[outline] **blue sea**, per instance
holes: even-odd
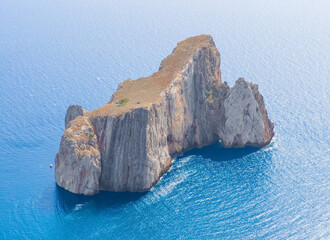
[[[330,27],[330,1],[283,0],[191,1],[168,0],[130,1],[90,0],[0,0],[0,232],[0,239],[218,239],[330,239]],[[54,161],[64,129],[64,119],[67,107],[72,104],[79,104],[90,111],[106,103],[122,80],[150,75],[157,70],[162,59],[170,54],[179,41],[200,34],[211,34],[221,54],[222,79],[232,86],[239,77],[258,84],[265,101],[269,116],[275,126],[275,137],[269,146],[263,148],[223,149],[221,143],[188,152],[176,159],[171,169],[149,193],[116,193],[104,192],[92,197],[74,195],[58,187],[54,179],[54,168],[49,167]]]

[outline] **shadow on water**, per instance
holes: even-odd
[[[142,197],[148,193],[146,192],[137,193],[123,192],[111,192],[101,191],[100,193],[93,196],[86,196],[78,194],[74,194],[60,187],[56,183],[56,188],[55,190],[56,194],[57,202],[60,208],[65,212],[70,212],[85,204],[92,204],[96,208],[116,208],[131,202],[137,201]]]
[[[221,141],[212,145],[204,147],[200,149],[193,149],[185,153],[177,158],[178,160],[192,155],[198,156],[215,161],[228,161],[244,157],[260,150],[260,148],[253,147],[235,148],[226,148],[222,147]]]
[[[82,206],[87,205],[93,206],[93,208],[98,209],[112,208],[113,209],[137,201],[149,192],[136,193],[126,192],[122,192],[118,193],[114,192],[101,191],[99,194],[92,196],[87,196],[75,194],[69,192],[60,187],[56,183],[55,191],[56,199],[58,206],[61,210],[67,213],[78,209]],[[200,149],[193,149],[178,157],[177,156],[177,160],[193,155],[200,156],[205,159],[209,159],[220,162],[223,161],[229,161],[241,158],[254,153],[258,151],[263,152],[261,149],[253,147],[237,148],[223,148],[220,142]],[[263,156],[270,159],[271,154],[269,151],[270,156]]]

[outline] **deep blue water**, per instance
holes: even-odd
[[[261,0],[251,1],[168,1],[34,0],[0,0],[0,218],[0,239],[255,239],[330,239],[330,73],[330,28],[329,1],[300,1],[296,0],[266,1]],[[147,76],[156,71],[162,59],[168,55],[180,40],[204,33],[212,34],[222,58],[222,79],[231,85],[240,77],[258,84],[261,92],[264,96],[270,119],[274,122],[276,138],[266,148],[222,149],[220,143],[200,150],[194,150],[176,159],[172,168],[150,192],[142,194],[104,192],[94,197],[72,195],[56,186],[54,172],[49,166],[54,160],[64,128],[64,118],[67,107],[72,104],[80,104],[89,111],[108,101],[120,82],[126,79]]]

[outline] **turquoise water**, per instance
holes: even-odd
[[[208,1],[155,1],[47,0],[0,0],[0,235],[0,239],[251,239],[330,239],[330,233],[330,119],[330,76],[329,72],[330,40],[330,1]],[[172,168],[150,192],[142,194],[104,192],[94,197],[75,196],[57,187],[54,178],[54,169],[49,168],[57,152],[64,126],[64,118],[67,107],[72,104],[80,104],[89,111],[108,101],[120,82],[126,79],[147,76],[156,71],[162,59],[171,53],[177,42],[188,37],[204,33],[212,34],[221,55],[222,79],[232,85],[240,77],[258,84],[261,92],[264,96],[270,119],[274,122],[276,137],[270,145],[262,149],[223,149],[220,144],[189,152],[175,160]]]

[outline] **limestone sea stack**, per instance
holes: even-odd
[[[126,191],[137,192],[150,190],[169,169],[173,158],[193,148],[200,148],[221,141],[224,147],[240,147],[249,146],[262,147],[269,143],[273,136],[273,125],[268,118],[262,95],[258,92],[258,86],[248,82],[242,78],[238,79],[232,88],[221,82],[220,61],[220,55],[210,35],[201,35],[181,41],[170,55],[163,60],[158,71],[148,77],[135,80],[128,79],[120,84],[108,103],[98,109],[88,112],[78,105],[70,106],[65,119],[65,129],[55,161],[55,178],[58,185],[73,193],[92,195],[97,193],[101,190],[112,191]]]

